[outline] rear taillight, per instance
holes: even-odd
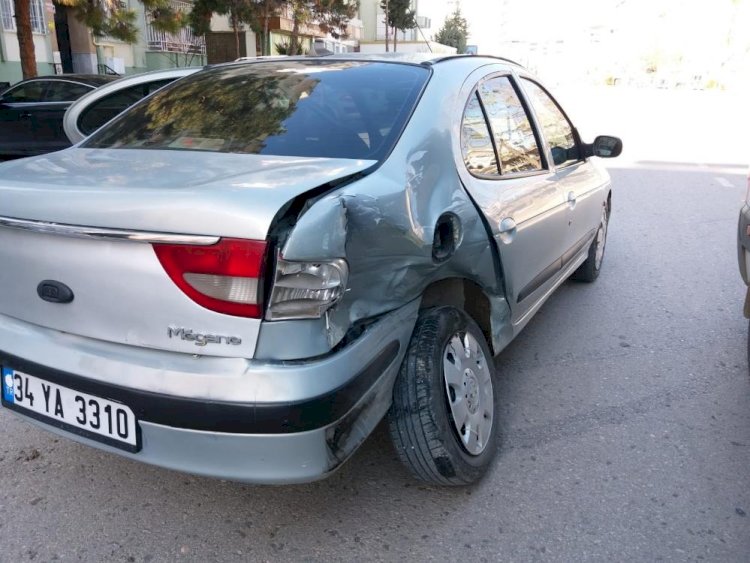
[[[263,287],[260,282],[266,251],[266,242],[237,239],[223,238],[215,244],[208,246],[176,245],[170,244],[154,244],[153,247],[160,262],[171,279],[186,295],[199,305],[216,312],[236,316],[258,318],[262,316],[261,292]]]
[[[277,258],[275,277],[266,316],[267,320],[280,320],[320,318],[323,314],[342,298],[346,288],[348,277],[348,264],[342,259],[314,262],[287,261],[280,256]]]

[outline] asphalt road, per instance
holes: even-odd
[[[131,462],[52,436],[1,410],[0,560],[171,561],[349,560],[596,561],[747,561],[750,553],[750,379],[746,357],[747,321],[742,318],[743,286],[736,266],[735,235],[737,213],[745,191],[744,169],[734,166],[623,160],[611,172],[615,188],[610,236],[602,274],[594,285],[565,283],[497,361],[502,400],[503,447],[488,476],[476,487],[448,490],[421,486],[400,466],[382,425],[343,469],[328,480],[304,486],[256,487],[192,477]]]

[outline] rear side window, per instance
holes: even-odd
[[[539,150],[534,132],[528,116],[508,76],[499,76],[488,80],[481,84],[479,90],[488,118],[500,159],[500,170],[503,175],[507,174],[538,171],[542,169],[542,163]]]
[[[53,102],[74,101],[92,90],[92,88],[82,84],[60,81],[49,81],[44,97],[44,101]]]
[[[143,84],[138,84],[103,97],[89,105],[80,115],[77,125],[79,130],[85,135],[89,135],[104,124],[138,101],[173,81],[175,79],[165,79]]]
[[[6,92],[2,97],[3,102],[17,103],[28,102],[40,102],[42,99],[44,88],[44,82],[38,81],[33,81],[18,86]]]
[[[472,174],[487,176],[495,176],[499,174],[495,153],[488,127],[476,92],[474,92],[469,100],[463,117],[461,133],[461,144],[464,161],[467,168]]]
[[[429,76],[427,68],[400,64],[319,60],[315,61],[279,61],[226,66],[200,72],[164,89],[136,106],[96,133],[83,145],[92,148],[122,148],[192,150],[290,156],[324,157],[380,160],[389,153],[410,115]]]
[[[577,162],[580,158],[580,151],[576,141],[572,126],[551,96],[537,84],[527,79],[523,79],[525,89],[551,150],[555,166],[564,166]]]

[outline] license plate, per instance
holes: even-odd
[[[120,403],[67,388],[10,368],[2,367],[2,404],[6,407],[41,421],[85,437],[96,440],[121,449],[133,452],[140,450],[139,436],[136,418],[131,409]]]

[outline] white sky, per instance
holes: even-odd
[[[722,42],[732,21],[741,16],[743,26],[746,22],[750,0],[581,0],[565,2],[558,0],[460,0],[461,10],[469,24],[469,44],[478,44],[480,53],[502,55],[500,42],[511,40],[540,41],[559,40],[575,40],[593,26],[600,26],[608,31],[614,29],[620,39],[640,44],[653,43],[675,48],[696,49],[696,43],[704,50]],[[419,0],[419,14],[432,18],[432,33],[436,32],[441,26],[446,16],[455,10],[457,0]]]

